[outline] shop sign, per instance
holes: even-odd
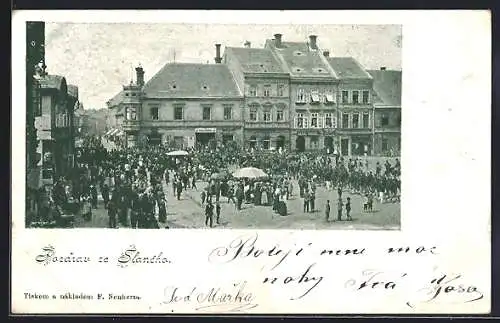
[[[195,128],[195,133],[216,133],[216,128]]]

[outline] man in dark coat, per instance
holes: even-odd
[[[213,226],[213,214],[214,208],[210,199],[208,202],[205,209],[205,215],[206,217],[205,222],[205,226],[210,225],[211,229]]]

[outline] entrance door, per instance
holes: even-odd
[[[332,137],[325,137],[325,147],[330,154],[334,152],[333,139]]]
[[[211,140],[215,140],[215,133],[196,133],[196,143],[203,146],[207,146]]]
[[[296,149],[300,152],[304,152],[305,150],[305,137],[303,136],[298,136],[296,140]]]
[[[283,136],[278,136],[276,143],[276,149],[279,150],[280,148],[282,149],[286,148],[284,147],[285,145],[285,137]]]
[[[349,154],[349,139],[341,139],[341,155],[346,156]]]
[[[161,145],[161,135],[159,134],[152,134],[148,136],[148,144],[156,146]]]

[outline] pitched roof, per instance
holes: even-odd
[[[227,97],[238,97],[242,96],[227,66],[223,64],[202,64],[180,63],[168,63],[145,84],[143,91],[146,97],[153,98],[204,98]]]
[[[77,99],[78,99],[78,93],[79,95],[78,88],[78,87],[74,85],[70,84],[66,87],[68,87],[68,95],[69,95]]]
[[[55,75],[44,75],[46,76],[40,78],[39,80],[41,88],[50,89],[55,89],[60,90],[65,82],[66,82],[64,77],[63,76]]]
[[[371,79],[371,76],[363,68],[357,61],[357,60],[351,57],[330,57],[326,59],[330,65],[334,70],[339,78],[344,79]]]
[[[266,44],[274,47],[275,51],[282,59],[287,66],[292,76],[300,76],[327,77],[331,78],[336,76],[330,71],[329,67],[324,60],[319,50],[311,50],[306,42],[282,42],[282,46],[278,48],[275,47],[273,41],[268,40]]]
[[[402,88],[402,71],[392,70],[368,70],[368,72],[373,78],[373,87],[382,104],[386,105],[395,106],[401,106]]]
[[[124,92],[122,91],[120,91],[113,97],[107,101],[107,104],[109,108],[112,108],[116,106],[121,103],[124,97]]]
[[[230,47],[226,47],[226,51],[233,53],[236,58],[239,62],[241,66],[244,73],[285,73],[280,63],[273,54],[270,49],[264,48],[248,48]]]

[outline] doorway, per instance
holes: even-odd
[[[349,139],[341,139],[341,155],[345,156],[349,155]]]
[[[276,141],[276,149],[278,149],[279,151],[280,147],[282,149],[286,148],[284,147],[285,145],[285,137],[281,135],[279,136],[278,137]]]
[[[305,150],[305,137],[303,136],[298,136],[296,140],[296,147],[297,151],[302,152],[306,151]]]
[[[196,133],[196,144],[204,146],[206,146],[208,145],[210,141],[215,140],[215,133]]]
[[[325,147],[329,154],[332,154],[334,152],[333,137],[325,137]]]

